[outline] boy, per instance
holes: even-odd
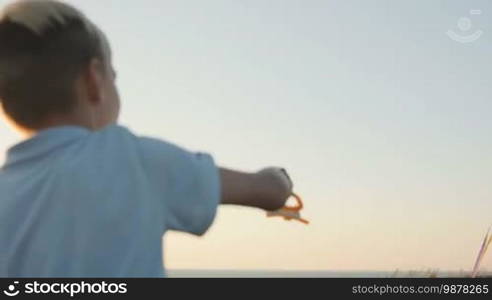
[[[168,230],[179,230],[202,236],[212,223],[219,203],[242,205],[272,210],[282,207],[291,193],[292,183],[283,169],[269,168],[256,173],[244,173],[216,167],[210,154],[192,153],[160,140],[136,136],[127,129],[116,124],[119,112],[119,98],[115,83],[115,73],[112,67],[110,46],[104,34],[78,10],[66,4],[52,0],[15,2],[5,7],[0,17],[0,105],[6,120],[28,138],[8,150],[6,161],[0,172],[0,277],[165,277],[162,261],[161,236]]]

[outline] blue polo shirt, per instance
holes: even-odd
[[[0,277],[164,277],[162,236],[168,230],[182,231],[201,236],[213,222],[220,199],[220,183],[218,169],[210,155],[202,153],[192,153],[164,141],[134,135],[126,128],[116,125],[111,125],[102,130],[93,132],[81,127],[69,126],[51,128],[40,132],[32,138],[18,144],[8,150],[5,164],[0,170]]]

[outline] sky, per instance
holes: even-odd
[[[491,96],[492,2],[484,0],[463,1],[325,0],[209,0],[141,0],[67,0],[82,10],[109,35],[123,103],[121,123],[139,134],[162,138],[192,150],[212,153],[218,165],[245,171],[255,171],[268,166],[283,166],[290,172],[296,191],[305,201],[304,217],[311,221],[310,225],[269,218],[260,210],[236,207],[220,208],[214,224],[203,238],[174,232],[165,235],[165,267],[173,269],[400,270],[438,269],[443,270],[471,270],[486,229],[492,224],[492,139]],[[20,139],[6,124],[0,123],[0,147],[1,153]],[[462,36],[471,36],[480,29],[482,34],[471,43],[462,43],[445,34],[450,30]],[[485,269],[492,270],[492,256],[490,252],[482,263]]]

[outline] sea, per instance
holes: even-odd
[[[181,269],[179,270],[174,269],[166,271],[169,278],[418,278],[441,277],[469,277],[471,273],[464,271],[436,271],[430,270],[408,271],[324,271],[305,271],[271,270],[185,270]],[[483,273],[482,275],[490,276],[492,273]]]

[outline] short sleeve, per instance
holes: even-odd
[[[197,235],[203,235],[213,222],[220,200],[220,185],[219,172],[211,155],[204,153],[193,153],[166,142],[149,138],[139,138],[144,163],[152,188],[156,195],[158,209],[162,209],[163,211],[165,229],[181,231]]]

